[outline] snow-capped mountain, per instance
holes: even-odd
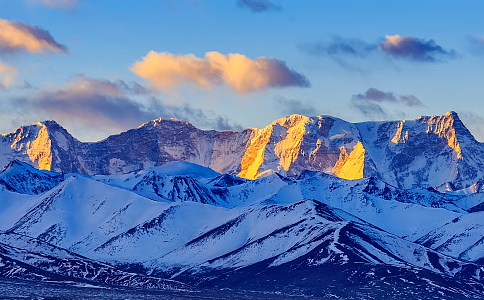
[[[31,165],[15,160],[8,164],[0,174],[0,186],[11,191],[20,193],[33,195],[40,194],[52,188],[64,180],[64,175],[44,170],[40,171],[34,168]]]
[[[423,117],[409,121],[350,123],[330,116],[310,117],[295,115],[275,121],[265,128],[240,131],[202,131],[183,121],[158,119],[96,143],[81,143],[53,120],[19,128],[15,133],[0,135],[0,163],[4,166],[0,174],[0,277],[32,280],[85,282],[91,284],[161,289],[196,288],[233,288],[267,292],[276,290],[307,295],[332,294],[349,297],[402,297],[417,299],[430,296],[441,299],[479,299],[484,291],[483,217],[484,199],[482,184],[484,147],[472,137],[454,112],[441,116]]]
[[[222,174],[229,174],[244,178],[253,179],[277,172],[286,176],[296,175],[305,170],[325,172],[346,179],[357,179],[373,176],[395,186],[405,188],[451,186],[456,189],[464,188],[482,179],[484,172],[484,146],[475,140],[454,111],[440,116],[423,116],[414,120],[375,122],[351,123],[329,116],[307,117],[299,115],[293,115],[280,119],[261,129],[251,128],[241,131],[206,131],[198,129],[186,122],[172,119],[158,119],[145,123],[139,127],[94,143],[81,143],[54,121],[47,121],[19,128],[16,132],[0,136],[0,166],[4,166],[14,159],[30,163],[41,169],[65,173],[98,174],[123,174],[165,164],[172,161],[186,161],[208,167]]]
[[[141,274],[126,272],[104,263],[95,261],[37,239],[13,233],[0,233],[0,277],[39,281],[81,282],[99,285],[123,286],[148,289],[159,289],[170,290],[179,289],[185,287],[182,283],[171,280],[166,280],[154,277],[145,276]]]
[[[358,286],[358,293],[363,293],[368,287],[392,284],[415,296],[436,293],[444,299],[478,298],[484,289],[484,270],[480,257],[469,253],[479,253],[479,247],[470,249],[469,245],[478,245],[481,228],[477,225],[481,212],[469,212],[469,207],[479,201],[480,193],[454,191],[448,194],[431,189],[399,189],[374,177],[348,181],[323,172],[305,171],[293,178],[274,174],[253,180],[217,173],[205,167],[185,162],[175,162],[133,173],[120,175],[95,175],[63,174],[35,169],[23,163],[13,161],[0,175],[12,188],[0,190],[0,275],[10,278],[56,280],[85,280],[99,284],[115,284],[154,288],[176,288],[186,286],[202,288],[226,287],[269,291],[274,288],[287,291],[296,290],[305,293],[324,293],[349,284]],[[11,178],[28,178],[35,191],[23,188],[22,181]],[[450,239],[453,248],[440,246]],[[455,241],[464,234],[467,240],[460,243]]]
[[[418,240],[419,243],[447,255],[467,261],[473,261],[481,264],[484,263],[484,226],[483,221],[484,215],[484,211],[480,211],[467,214],[460,217],[456,218],[442,226],[433,230]]]

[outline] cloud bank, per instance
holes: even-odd
[[[200,87],[209,87],[224,84],[241,93],[252,92],[268,88],[279,88],[295,86],[300,87],[309,87],[310,83],[305,76],[287,67],[285,62],[272,58],[260,57],[256,59],[251,59],[241,54],[231,54],[225,55],[218,52],[207,52],[204,58],[199,58],[191,54],[185,55],[177,55],[165,52],[161,53],[150,51],[142,60],[134,64],[131,69],[137,76],[147,79],[156,89],[166,90],[178,85],[191,84]]]
[[[90,134],[94,131],[96,136],[88,136],[87,140],[94,140],[109,134],[136,127],[143,123],[160,117],[167,118],[176,118],[188,121],[199,127],[221,130],[240,129],[238,125],[230,123],[227,118],[216,114],[212,112],[194,108],[187,104],[175,105],[168,105],[152,95],[149,90],[136,83],[130,83],[120,80],[114,81],[92,78],[84,76],[78,76],[63,87],[47,89],[32,90],[31,95],[11,101],[12,112],[16,112],[24,117],[29,116],[35,118],[54,119],[68,126],[78,128],[78,130]]]
[[[58,53],[67,52],[67,48],[55,41],[48,31],[32,25],[0,19],[0,54],[10,53],[27,52],[33,53],[54,52]]]
[[[62,120],[73,120],[82,121],[92,126],[112,126],[118,128],[125,126],[136,126],[142,120],[147,120],[157,118],[156,114],[137,102],[132,100],[128,97],[129,93],[124,93],[119,87],[117,83],[80,76],[73,81],[67,84],[65,88],[61,88],[40,91],[34,96],[34,100],[26,104],[31,106],[36,110],[44,112],[55,119]]]
[[[442,62],[447,60],[456,58],[458,54],[453,50],[446,50],[432,39],[426,40],[410,36],[391,35],[387,35],[384,39],[377,43],[369,43],[359,39],[353,39],[336,36],[327,42],[322,42],[303,45],[300,48],[305,52],[314,55],[331,57],[339,61],[342,57],[366,58],[371,54],[384,54],[391,58],[400,59],[417,62]]]
[[[279,11],[282,9],[280,5],[277,5],[268,0],[237,0],[238,5],[244,8],[246,8],[255,13],[269,11]]]

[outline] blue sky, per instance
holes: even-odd
[[[54,118],[80,140],[93,141],[136,126],[156,117],[174,117],[184,119],[203,129],[223,129],[265,126],[275,119],[294,113],[310,115],[330,115],[354,122],[371,120],[412,119],[422,115],[438,115],[454,109],[479,140],[484,141],[484,83],[484,30],[483,25],[484,1],[435,1],[217,0],[176,0],[110,1],[78,0],[0,0],[0,132],[11,132],[20,126]]]

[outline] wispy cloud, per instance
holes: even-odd
[[[410,36],[391,35],[387,35],[384,41],[379,44],[380,49],[392,57],[406,59],[423,62],[437,62],[455,58],[456,54],[454,50],[445,50],[432,39],[428,40],[421,39]]]
[[[5,53],[9,53],[28,52],[32,53],[53,52],[67,52],[67,48],[55,41],[48,31],[32,25],[0,19],[0,54]]]
[[[132,95],[146,95],[151,94],[151,91],[145,87],[135,82],[128,83],[122,80],[110,81],[111,80],[98,79],[82,75],[78,75],[74,80],[69,83],[64,89],[57,89],[57,91],[67,91],[71,95],[77,94],[89,97],[90,96],[100,94],[113,96]]]
[[[279,110],[283,113],[288,115],[295,114],[300,114],[306,116],[314,116],[318,114],[316,108],[312,105],[306,102],[300,100],[294,99],[289,99],[281,96],[275,98],[275,101]]]
[[[377,45],[375,44],[368,43],[362,40],[354,38],[344,38],[340,36],[333,36],[331,40],[326,42],[321,42],[309,44],[301,45],[300,47],[303,51],[313,55],[328,56],[348,56],[359,57],[363,58],[367,56],[376,50],[377,50]]]
[[[14,81],[14,76],[16,75],[17,71],[15,68],[0,61],[0,91],[4,91],[8,88],[13,85]]]
[[[389,115],[387,113],[379,104],[371,102],[359,101],[352,101],[351,104],[352,107],[357,109],[361,114],[368,118],[372,120],[385,119],[389,119]]]
[[[379,103],[386,103],[399,104],[407,106],[423,106],[422,102],[414,95],[398,95],[391,92],[385,92],[375,88],[370,88],[363,93],[353,95],[352,99],[355,101],[363,101]]]
[[[357,94],[352,96],[351,105],[366,117],[373,119],[388,119],[394,114],[390,114],[382,105],[395,105],[409,107],[422,107],[424,106],[420,99],[413,95],[400,95],[390,92],[385,92],[375,88],[370,88],[363,93]],[[403,111],[398,111],[398,115],[405,115]]]
[[[471,47],[471,51],[475,54],[476,54],[480,55],[484,53],[484,36],[480,36],[478,37],[474,36],[470,36],[468,39],[469,43]]]
[[[453,50],[446,50],[432,39],[426,40],[410,36],[388,35],[385,38],[375,43],[366,42],[360,39],[352,38],[345,38],[338,36],[333,37],[332,40],[302,45],[299,47],[306,53],[314,55],[331,57],[338,62],[343,62],[346,66],[348,63],[342,58],[357,58],[361,59],[369,57],[372,54],[383,54],[395,59],[400,59],[417,62],[441,62],[456,58],[458,54]]]
[[[274,3],[268,0],[237,0],[237,4],[241,7],[246,8],[255,13],[269,11],[278,11],[282,10],[281,6]]]
[[[269,88],[280,88],[293,86],[306,87],[310,85],[308,79],[303,75],[287,67],[286,63],[277,59],[262,57],[251,59],[241,54],[231,54],[225,55],[218,52],[207,52],[204,58],[199,58],[191,54],[185,55],[177,55],[165,52],[161,53],[151,51],[140,61],[136,63],[130,68],[135,74],[150,81],[153,86],[161,90],[166,90],[178,85],[191,84],[200,87],[210,87],[216,85],[224,84],[241,93],[252,92]]]
[[[78,0],[34,0],[37,2],[43,5],[45,5],[53,8],[66,9],[72,9],[78,2]]]
[[[15,99],[11,106],[24,116],[33,114],[37,118],[54,119],[67,126],[76,127],[84,131],[93,131],[99,134],[133,128],[147,121],[161,117],[182,119],[204,128],[224,130],[241,128],[240,126],[230,123],[226,117],[220,116],[212,112],[194,108],[187,104],[177,105],[169,105],[150,94],[149,90],[136,83],[129,83],[119,80],[115,81],[103,80],[79,75],[64,87],[45,89],[32,90],[29,96]],[[92,136],[87,138],[92,140]]]

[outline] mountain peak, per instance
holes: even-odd
[[[460,120],[460,119],[457,112],[455,111],[449,111],[441,115],[422,115],[416,118],[415,120],[420,120],[437,119],[447,119]]]
[[[17,169],[17,168],[21,170],[37,170],[29,164],[20,161],[16,159],[15,159],[11,161],[2,169],[1,173]]]
[[[54,120],[45,120],[37,123],[36,124],[36,125],[50,127],[63,127]]]
[[[293,114],[282,118],[280,118],[272,122],[271,125],[275,125],[277,124],[285,127],[288,126],[293,126],[296,124],[309,122],[312,118],[303,115],[297,114]]]
[[[446,117],[450,117],[454,119],[459,119],[457,112],[453,111],[449,111],[445,113],[444,116]]]
[[[184,161],[209,167],[216,171],[250,179],[277,172],[285,176],[297,175],[306,170],[326,172],[347,179],[375,176],[397,186],[408,188],[415,186],[427,187],[440,185],[444,182],[451,182],[460,188],[474,182],[484,176],[484,146],[475,141],[454,110],[439,116],[423,116],[414,120],[402,121],[350,123],[332,116],[309,117],[298,114],[293,114],[277,120],[262,129],[255,128],[236,132],[222,132],[201,130],[182,120],[170,118],[159,118],[142,124],[139,129],[133,129],[95,143],[83,143],[76,141],[55,121],[49,120],[34,125],[19,128],[17,132],[1,136],[1,140],[6,146],[0,156],[0,168],[13,159],[32,163],[36,168],[67,173],[102,174],[122,174],[163,165],[175,161]]]
[[[161,124],[164,123],[184,123],[187,125],[192,125],[188,122],[177,118],[165,118],[159,117],[159,118],[146,122],[140,125],[138,128],[147,127],[156,127]]]
[[[63,180],[63,176],[53,172],[42,170],[38,170],[29,164],[16,160],[12,160],[0,173],[0,181],[11,191],[23,194],[27,194],[34,195],[42,193],[50,189]]]

